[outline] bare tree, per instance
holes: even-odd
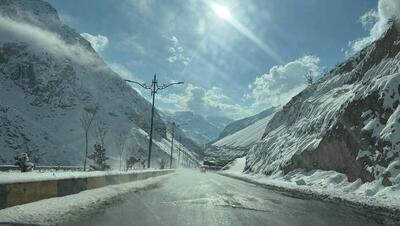
[[[304,75],[305,80],[306,84],[311,85],[314,83],[314,79],[310,72],[308,72],[308,73]]]
[[[125,131],[123,131],[119,133],[117,138],[115,139],[115,143],[117,147],[119,153],[120,165],[120,170],[122,170],[122,161],[125,148],[128,135],[127,131],[123,130]]]
[[[91,127],[92,123],[97,112],[97,106],[90,108],[84,108],[84,111],[82,112],[81,121],[81,125],[84,131],[85,135],[85,150],[84,167],[84,171],[86,170],[86,166],[88,154],[88,139],[89,131]]]
[[[108,127],[106,123],[102,122],[101,122],[97,124],[97,127],[95,132],[96,134],[96,136],[102,147],[104,148],[105,144],[104,142],[106,135],[108,131]]]
[[[167,163],[167,160],[163,158],[161,158],[160,161],[160,169],[164,169]]]

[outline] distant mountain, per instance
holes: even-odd
[[[228,123],[233,120],[228,118],[222,117],[204,117],[198,114],[196,114],[190,111],[179,111],[181,112],[176,112],[172,114],[165,114],[164,117],[167,121],[174,122],[178,125],[182,125],[180,127],[187,135],[189,137],[195,141],[200,145],[203,145],[217,138],[219,134]]]
[[[216,127],[221,131],[222,130],[230,123],[234,120],[233,119],[225,117],[217,116],[206,116],[205,119]]]
[[[235,121],[231,123],[225,128],[221,134],[225,132],[225,136],[221,136],[215,141],[208,145],[204,153],[207,159],[208,158],[218,159],[217,160],[223,163],[227,163],[237,158],[245,156],[249,151],[249,150],[255,143],[261,139],[264,132],[269,121],[277,110],[277,108],[270,108],[256,115]]]
[[[234,121],[228,124],[222,131],[219,135],[218,140],[219,140],[240,130],[241,130],[250,125],[261,119],[265,118],[270,115],[271,115],[276,111],[276,107],[272,107],[259,113],[253,116],[248,117]]]
[[[149,122],[151,105],[107,66],[90,45],[79,33],[61,22],[56,10],[48,3],[40,0],[0,0],[0,139],[0,163],[12,163],[16,152],[28,152],[33,160],[39,164],[62,164],[81,165],[84,157],[84,141],[81,120],[83,112],[98,107],[89,136],[90,153],[97,139],[96,128],[102,125],[107,127],[106,143],[107,153],[111,157],[110,162],[118,162],[118,152],[115,142],[123,131],[129,135],[126,155],[135,155],[141,158],[147,158]],[[169,158],[170,148],[170,136],[166,124],[156,111],[153,162],[154,167],[160,158]],[[184,147],[189,152],[193,149]],[[195,157],[198,153],[192,153]]]

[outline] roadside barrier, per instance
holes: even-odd
[[[141,180],[147,179],[153,177],[169,174],[174,172],[176,170],[152,170],[150,171],[145,171],[128,173],[118,174],[109,174],[101,176],[90,176],[77,178],[59,179],[39,181],[0,184],[0,209],[22,204],[28,203],[44,199],[55,197],[59,197],[78,193],[85,190],[103,187],[109,185]]]

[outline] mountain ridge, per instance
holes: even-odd
[[[39,0],[32,1],[22,0],[11,1],[5,0],[0,0],[0,31],[3,35],[0,39],[0,122],[1,126],[0,131],[0,161],[11,164],[16,152],[28,152],[35,161],[40,164],[79,164],[83,163],[84,145],[83,132],[80,119],[85,108],[98,107],[95,122],[90,132],[89,148],[96,142],[96,128],[102,124],[107,125],[108,131],[106,138],[106,146],[112,162],[118,162],[118,150],[115,140],[122,133],[130,135],[127,146],[130,154],[142,158],[147,158],[145,152],[148,146],[148,134],[144,131],[149,131],[151,104],[141,96],[108,67],[91,46],[79,33],[60,22],[57,12],[49,3]],[[166,125],[156,110],[155,117],[153,162],[156,167],[158,159],[169,158],[170,135]],[[197,153],[192,153],[187,147],[182,148],[197,158]]]
[[[361,177],[363,182],[383,178],[394,180],[390,175],[391,163],[396,161],[399,157],[399,149],[400,140],[394,135],[398,126],[400,90],[399,80],[400,44],[400,34],[394,23],[379,39],[358,53],[330,71],[318,81],[291,99],[269,122],[261,140],[252,147],[247,157],[246,170],[252,172],[271,174],[281,170],[286,173],[299,168],[307,170],[319,169],[326,170],[333,170],[346,174],[351,182]]]

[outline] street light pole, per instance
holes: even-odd
[[[180,145],[178,147],[178,161],[177,168],[180,167],[180,163],[181,159],[180,161],[181,157],[181,144],[182,146],[181,141],[181,137],[179,137],[179,143]]]
[[[141,86],[142,88],[151,90],[152,100],[151,119],[150,129],[149,136],[149,146],[148,151],[147,168],[150,168],[151,164],[151,156],[152,146],[153,126],[155,107],[155,96],[158,91],[158,90],[162,90],[167,88],[173,85],[182,84],[185,82],[175,82],[168,84],[163,84],[159,87],[158,82],[156,74],[155,73],[152,82],[153,83],[149,86],[144,83],[140,83],[136,81],[130,80],[124,80],[124,81],[137,84]]]
[[[174,138],[174,134],[175,124],[173,121],[172,126],[172,139],[171,144],[170,159],[170,168],[172,169],[173,154]]]
[[[172,168],[173,154],[174,140],[175,128],[177,128],[181,126],[188,125],[188,123],[182,123],[177,125],[175,122],[172,122],[172,132],[171,130],[172,136],[171,143],[170,160],[170,168]],[[180,145],[182,145],[181,142],[181,137],[179,137],[179,141]]]
[[[156,74],[154,74],[154,77],[152,81],[152,90],[151,88],[152,102],[151,116],[150,133],[149,142],[148,155],[147,168],[150,168],[151,160],[152,142],[153,129],[153,125],[155,105],[155,95],[157,91],[156,88],[157,81],[156,76]]]

